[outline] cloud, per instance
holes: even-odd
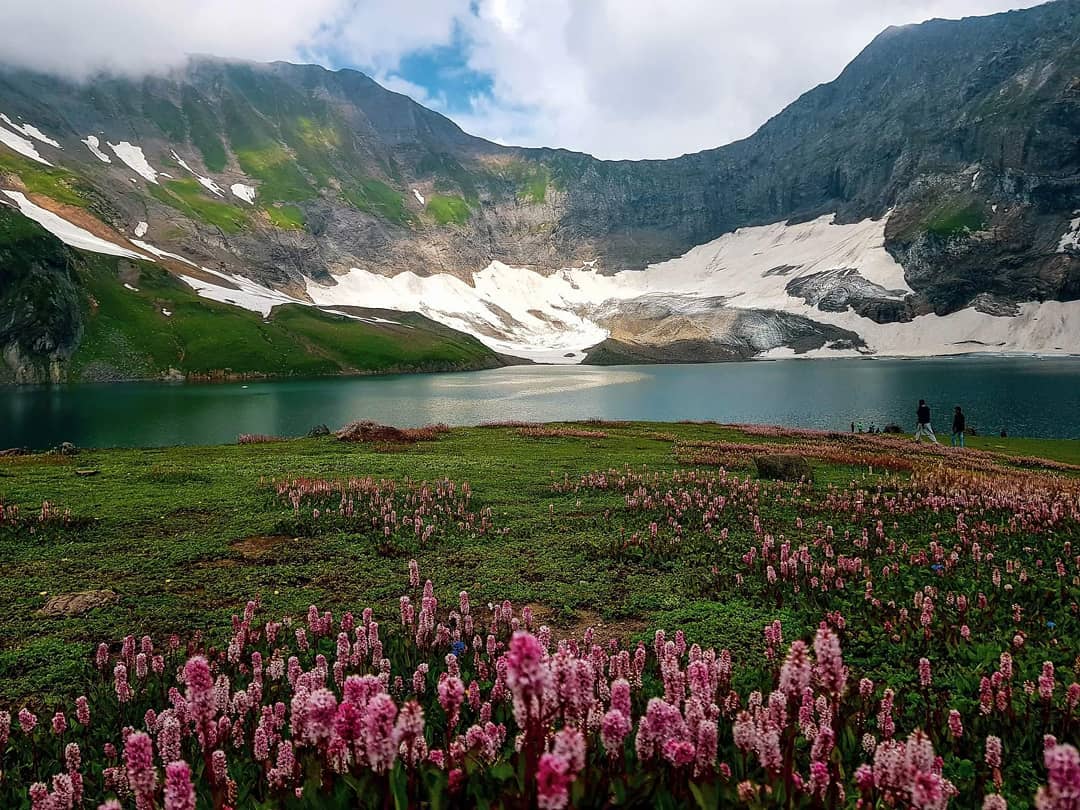
[[[190,52],[259,60],[281,59],[357,66],[391,88],[448,113],[467,130],[500,142],[573,148],[609,158],[666,157],[719,145],[745,136],[811,86],[830,80],[883,28],[938,16],[957,17],[1037,4],[1031,0],[690,0],[309,0],[303,3],[262,0],[190,0],[182,5],[133,0],[7,0],[0,38],[0,62],[82,78],[101,70],[132,74],[155,71],[181,64]],[[401,67],[409,55],[451,48],[470,71],[486,78],[484,90],[456,98],[453,91],[409,76]]]
[[[189,54],[202,53],[242,59],[312,61],[330,65],[343,59],[376,72],[394,67],[405,53],[450,42],[457,19],[469,13],[469,0],[305,0],[299,3],[282,0],[186,0],[182,4],[151,0],[6,0],[0,36],[0,63],[35,69],[80,79],[101,71],[131,75],[159,71],[182,64]]]
[[[1000,11],[1018,5],[1017,0],[746,0],[547,0],[481,0],[468,24],[471,67],[494,76],[490,97],[478,101],[470,114],[456,116],[466,128],[481,135],[533,145],[559,145],[611,158],[668,157],[724,144],[747,135],[812,86],[833,79],[875,35],[888,26],[921,21],[936,16],[958,17]]]

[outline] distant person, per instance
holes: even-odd
[[[951,446],[964,448],[965,444],[966,418],[960,406],[958,404],[955,408],[953,418],[951,440]]]
[[[1008,436],[1007,430],[1003,427],[1000,432],[1000,438],[1007,438]]]
[[[917,443],[921,442],[923,435],[928,436],[931,441],[936,444],[939,443],[934,433],[930,422],[931,418],[930,408],[923,399],[920,399],[917,409],[917,424],[914,438]]]

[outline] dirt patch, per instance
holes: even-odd
[[[203,570],[208,569],[220,569],[233,568],[241,565],[241,562],[232,558],[220,558],[215,560],[201,561],[195,564],[195,568]]]
[[[37,615],[47,617],[65,617],[80,616],[96,608],[115,603],[118,595],[112,590],[89,590],[85,591],[60,594],[51,598],[44,607],[37,611]]]
[[[449,432],[449,427],[442,425],[431,425],[419,428],[398,428],[369,421],[361,421],[348,424],[335,433],[339,441],[367,443],[386,445],[398,445],[411,444],[422,441],[433,441],[441,435]]]
[[[631,638],[647,630],[649,625],[642,619],[625,619],[605,620],[595,611],[585,609],[575,610],[573,620],[561,613],[556,613],[545,605],[533,603],[528,605],[533,612],[535,628],[544,625],[551,627],[555,641],[565,638],[581,639],[588,628],[592,627],[594,631],[594,640],[599,643],[605,643],[612,639],[628,644]]]
[[[118,246],[137,253],[146,257],[148,261],[154,261],[154,257],[132,244],[123,236],[84,209],[76,206],[64,204],[39,194],[27,194],[28,198],[35,204],[88,231],[94,235]]]
[[[233,542],[229,546],[247,559],[259,559],[270,554],[294,539],[284,535],[253,535]]]

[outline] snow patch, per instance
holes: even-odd
[[[21,125],[14,122],[5,114],[0,114],[0,119],[12,129],[27,137],[32,138],[55,148],[60,149],[64,148],[57,141],[47,136],[34,126],[24,122]]]
[[[420,205],[423,206],[425,205],[425,198],[418,189],[413,188],[412,193]]]
[[[234,183],[229,187],[232,194],[250,204],[254,204],[256,194],[256,190],[254,186],[248,185],[241,183]]]
[[[136,239],[130,240],[132,244],[158,257],[174,259],[194,267],[199,268],[196,263],[180,255],[160,249],[150,243]]]
[[[51,166],[52,164],[39,154],[33,143],[28,139],[5,128],[6,127],[0,126],[0,142],[19,154],[45,165]]]
[[[111,163],[111,158],[100,149],[100,140],[94,135],[89,135],[81,141],[98,159],[105,163]]]
[[[22,214],[35,221],[62,241],[70,246],[97,253],[147,261],[155,261],[151,258],[103,239],[28,200],[25,195],[17,191],[3,190],[3,193],[17,204]]]
[[[1080,217],[1076,217],[1070,221],[1069,228],[1061,238],[1059,243],[1057,252],[1064,253],[1069,249],[1076,250],[1080,249]],[[1075,211],[1074,214],[1080,214],[1080,211]]]
[[[171,154],[175,161],[183,168],[197,178],[198,182],[210,191],[218,196],[224,197],[224,192],[212,178],[201,176],[194,170],[177,154],[175,150],[171,150]]]
[[[109,147],[120,160],[138,174],[150,182],[157,183],[157,172],[149,164],[141,148],[126,141],[121,141],[116,144],[108,142]]]
[[[683,256],[642,270],[608,276],[596,273],[595,260],[548,275],[495,262],[473,275],[472,285],[444,273],[422,277],[408,271],[390,278],[355,268],[327,288],[309,280],[307,290],[312,300],[321,305],[352,305],[417,311],[453,328],[470,333],[495,350],[546,362],[577,363],[583,360],[579,352],[606,339],[610,332],[597,321],[620,303],[649,296],[723,300],[727,306],[743,309],[790,310],[801,305],[818,321],[820,312],[789,295],[786,287],[794,279],[830,271],[855,269],[863,280],[901,295],[910,291],[901,268],[884,248],[885,219],[841,225],[828,216],[791,226],[785,223],[741,229],[693,249]]]
[[[169,310],[163,308],[161,311],[164,316],[167,317],[171,317],[173,313]]]
[[[214,271],[204,267],[203,271],[233,284],[239,289],[231,289],[227,287],[216,285],[209,281],[184,275],[180,276],[199,296],[258,312],[266,317],[275,306],[283,304],[300,304],[310,306],[310,302],[295,298],[275,290],[262,286],[245,277],[218,271]]]
[[[144,221],[139,221],[134,230],[135,236],[140,238],[146,235],[148,228],[148,223]]]
[[[139,289],[135,287],[130,284],[125,282],[122,286],[127,289],[134,292],[139,292]]]
[[[901,267],[884,248],[885,219],[839,224],[829,216],[791,226],[785,223],[739,229],[693,249],[682,256],[635,271],[602,276],[591,264],[547,274],[494,262],[472,275],[472,285],[446,273],[423,276],[408,271],[389,278],[355,267],[327,287],[308,279],[306,292],[317,305],[328,307],[348,305],[415,311],[475,337],[496,351],[550,363],[581,363],[582,351],[604,340],[622,321],[632,326],[635,315],[667,308],[673,330],[681,321],[706,339],[724,339],[725,319],[716,315],[727,309],[786,312],[854,332],[866,342],[867,348],[823,348],[814,353],[821,356],[870,353],[893,356],[921,356],[990,351],[1044,352],[1047,348],[1080,346],[1080,302],[1023,304],[1016,317],[989,317],[971,308],[947,316],[923,315],[908,323],[879,324],[852,311],[824,311],[787,291],[833,274],[880,288],[881,295],[899,299],[910,292]],[[773,351],[768,357],[787,356],[786,352]]]

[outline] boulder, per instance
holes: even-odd
[[[809,463],[805,457],[792,454],[771,454],[755,457],[754,462],[759,478],[773,480],[788,481],[811,480],[813,476],[812,470]]]
[[[321,437],[330,435],[330,431],[327,425],[323,424],[317,424],[308,431],[307,436],[309,438]]]
[[[44,607],[37,611],[37,615],[47,617],[65,617],[80,616],[96,608],[111,604],[117,601],[117,594],[111,590],[87,590],[56,595],[49,600]]]

